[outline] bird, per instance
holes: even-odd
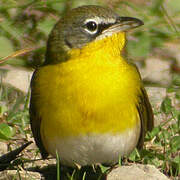
[[[123,55],[126,43],[126,33],[132,29],[136,28],[144,24],[141,20],[133,17],[120,16],[110,8],[94,5],[85,5],[70,10],[67,14],[63,15],[53,28],[48,38],[44,63],[34,71],[31,81],[30,116],[30,122],[33,135],[42,157],[44,160],[50,155],[56,157],[58,155],[61,164],[69,167],[86,166],[96,164],[105,164],[112,165],[118,162],[119,158],[130,154],[136,148],[141,149],[144,143],[144,139],[147,132],[152,130],[154,126],[153,113],[152,108],[150,103],[139,72],[136,66]],[[137,42],[137,46],[142,45]]]

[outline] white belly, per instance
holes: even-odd
[[[56,151],[58,152],[60,159],[60,163],[64,165],[71,166],[75,166],[75,164],[78,164],[82,166],[100,163],[104,163],[111,164],[117,163],[120,157],[125,155],[131,153],[132,151],[136,146],[138,142],[140,131],[140,125],[137,125],[134,129],[130,129],[122,134],[118,135],[114,135],[108,134],[98,135],[90,134],[82,136],[67,138],[63,139],[55,138],[48,142],[47,147],[48,145],[49,153],[51,153],[55,158],[56,156]]]

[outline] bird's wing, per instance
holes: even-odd
[[[137,110],[138,108],[139,115],[141,122],[141,131],[139,140],[137,146],[138,149],[141,149],[143,145],[144,141],[144,138],[147,131],[151,131],[153,129],[154,125],[154,121],[152,108],[148,98],[146,90],[145,90],[143,86],[141,89],[141,92],[139,96],[139,101],[137,105]]]
[[[31,81],[31,93],[30,106],[29,110],[30,116],[30,122],[33,135],[33,136],[35,140],[36,144],[40,150],[41,155],[43,159],[46,159],[48,155],[48,152],[46,151],[44,146],[42,142],[40,131],[41,122],[41,118],[38,113],[37,111],[36,104],[36,95],[34,91],[34,84],[36,77],[36,70],[33,74]]]

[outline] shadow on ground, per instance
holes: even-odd
[[[98,167],[95,169],[92,167],[82,167],[81,170],[71,168],[63,166],[60,169],[60,180],[70,180],[73,176],[73,180],[78,180],[82,179],[87,180],[106,180],[106,174],[103,174],[101,171],[100,167]],[[57,166],[55,165],[48,165],[48,166],[41,168],[37,167],[33,168],[29,168],[26,170],[30,171],[37,172],[41,174],[43,180],[57,180]]]

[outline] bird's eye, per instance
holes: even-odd
[[[98,27],[97,23],[93,21],[88,21],[90,22],[87,22],[85,26],[88,31],[92,33],[95,33],[96,32]]]

